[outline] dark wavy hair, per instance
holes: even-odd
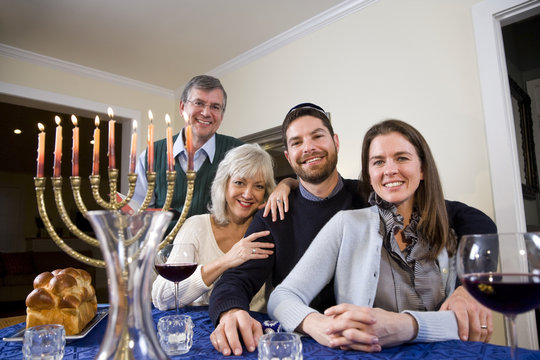
[[[414,200],[414,205],[419,211],[421,218],[418,227],[425,245],[429,246],[428,258],[435,259],[445,246],[450,256],[455,252],[457,242],[455,236],[450,230],[443,192],[437,167],[428,144],[420,132],[410,125],[402,121],[394,119],[390,119],[381,122],[371,127],[364,136],[361,159],[362,167],[360,178],[361,193],[368,194],[372,191],[369,174],[369,148],[375,137],[395,132],[401,134],[413,145],[421,161],[421,165],[424,177],[415,193]]]

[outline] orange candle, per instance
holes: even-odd
[[[192,140],[192,129],[190,123],[189,125],[188,116],[184,111],[183,116],[186,124],[184,132],[185,134],[185,148],[187,152],[188,156],[188,170],[193,170],[194,168],[193,160],[194,158],[194,150]]]
[[[186,147],[188,154],[188,170],[193,170],[194,168],[194,154],[192,140],[192,130],[191,125],[187,125],[186,128]]]
[[[37,177],[40,178],[44,177],[44,168],[45,146],[45,135],[44,128],[43,124],[39,123],[38,122],[38,127],[40,131],[38,135],[38,147],[37,168]]]
[[[77,117],[73,114],[71,117],[72,122],[74,126],[73,131],[73,137],[72,158],[72,176],[79,176],[79,130]]]
[[[166,114],[165,119],[167,126],[166,133],[167,149],[168,171],[173,171],[174,169],[173,145],[172,136],[171,120],[169,114]]]
[[[55,144],[54,161],[53,172],[53,176],[56,177],[60,177],[61,175],[61,168],[62,146],[62,126],[60,126],[60,124],[61,120],[59,116],[55,116],[55,121],[57,125],[56,129]]]
[[[114,114],[112,108],[109,107],[107,111],[110,119],[108,125],[108,149],[109,165],[109,169],[114,169],[116,168],[115,163],[115,121],[113,118]]]
[[[133,129],[131,142],[130,161],[129,173],[135,173],[136,159],[136,152],[137,132],[137,121],[133,119]]]
[[[94,131],[94,137],[93,135],[94,142],[92,170],[92,175],[99,175],[99,159],[100,137],[100,132],[99,125],[100,121],[99,116],[96,115],[95,120],[95,125],[96,127]]]
[[[148,162],[147,171],[150,172],[154,172],[154,134],[153,115],[151,111],[151,110],[148,111],[148,115],[150,122],[150,123],[148,127],[148,134],[147,143],[148,149],[147,156]]]

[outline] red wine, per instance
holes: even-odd
[[[536,308],[540,306],[540,276],[529,274],[512,274],[490,273],[477,273],[465,275],[463,281],[466,288],[471,295],[483,305],[495,311],[505,314],[518,314],[526,312]]]
[[[183,281],[193,274],[197,267],[197,263],[167,263],[165,264],[155,265],[156,270],[161,276],[170,281],[177,282]]]

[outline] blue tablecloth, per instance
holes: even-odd
[[[304,359],[408,359],[454,359],[458,360],[488,359],[493,360],[510,358],[509,348],[500,346],[475,342],[450,341],[446,342],[423,344],[409,344],[383,350],[382,352],[372,354],[354,351],[345,351],[327,348],[320,345],[310,338],[302,337]],[[209,336],[214,327],[209,318],[206,307],[185,307],[180,311],[191,316],[195,324],[193,346],[189,353],[171,358],[176,359],[257,359],[257,352],[251,353],[245,351],[243,356],[239,357],[233,356],[225,357],[215,351],[209,340]],[[83,339],[67,342],[64,359],[69,360],[75,359],[80,360],[92,359],[96,356],[106,328],[108,318],[106,317]],[[0,359],[22,359],[21,342],[0,342]],[[519,348],[519,360],[540,359],[540,351],[533,351]],[[0,329],[0,338],[9,337],[24,327],[24,322],[4,329]],[[174,313],[174,311],[163,312],[153,308],[153,318],[156,324],[161,316]],[[253,313],[254,317],[261,321],[268,319],[265,314]]]

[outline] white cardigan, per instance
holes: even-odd
[[[362,306],[373,306],[378,283],[381,252],[383,240],[380,234],[380,219],[377,205],[366,209],[340,211],[323,227],[299,262],[280,285],[272,292],[268,304],[269,315],[280,322],[286,331],[294,331],[307,315],[316,311],[308,306],[312,299],[334,278],[334,293],[338,304],[347,303]],[[459,340],[457,322],[453,311],[415,311],[405,311],[413,316],[419,325],[418,334],[414,341],[423,342]],[[454,261],[449,261],[447,253],[444,249],[437,259],[446,291],[446,298],[454,291],[456,276]]]

